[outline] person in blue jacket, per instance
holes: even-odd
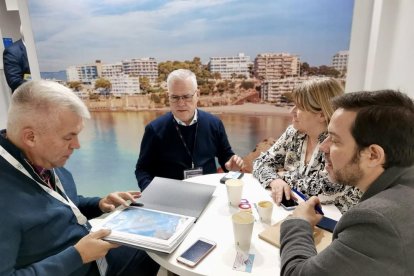
[[[80,149],[78,136],[83,127],[83,119],[91,117],[85,105],[70,89],[52,81],[26,81],[13,94],[8,114],[7,129],[0,131],[0,210],[0,275],[108,275],[156,275],[159,267],[144,251],[113,244],[101,239],[110,234],[110,230],[90,231],[88,220],[110,211],[120,205],[127,205],[127,200],[133,201],[140,196],[140,192],[114,192],[103,198],[95,197],[83,197],[78,195],[72,174],[63,167],[75,149]]]
[[[12,92],[16,90],[20,85],[26,81],[25,76],[30,76],[30,69],[26,49],[23,39],[18,40],[10,46],[6,48],[3,52],[3,64],[6,80],[8,84],[12,91]]]
[[[183,179],[193,176],[218,172],[215,157],[224,171],[237,171],[242,169],[244,165],[243,159],[233,153],[223,124],[219,118],[197,108],[198,96],[196,75],[188,69],[178,69],[169,74],[167,80],[168,93],[171,111],[154,120],[147,125],[141,144],[140,152],[136,167],[135,173],[141,192],[147,187],[155,176],[176,179]]]

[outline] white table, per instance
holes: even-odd
[[[233,266],[236,255],[231,216],[239,210],[229,206],[227,199],[227,194],[225,186],[219,182],[220,178],[225,174],[211,174],[195,177],[187,181],[206,184],[216,185],[217,187],[210,202],[196,223],[180,246],[171,254],[148,252],[149,256],[166,269],[176,274],[185,276],[188,275],[241,275],[245,276],[256,275],[264,276],[267,275],[278,275],[280,271],[280,260],[278,248],[264,241],[258,237],[259,232],[270,226],[259,221],[255,222],[252,236],[251,245],[249,253],[255,255],[252,271],[251,273],[242,272],[233,270]],[[203,237],[215,241],[218,245],[211,253],[194,268],[190,268],[177,262],[176,258],[181,254],[200,237]],[[257,180],[250,174],[245,174],[242,179],[244,182],[243,194],[242,198],[246,198],[252,204],[262,200],[272,200],[268,191],[263,189]],[[272,225],[283,219],[290,213],[281,207],[274,205],[272,220]],[[339,219],[341,215],[339,211],[334,205],[329,206],[323,206],[323,210],[326,216],[336,219]]]

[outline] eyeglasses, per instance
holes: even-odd
[[[173,95],[169,95],[170,102],[175,103],[179,102],[180,98],[181,99],[185,102],[190,102],[192,101],[194,96],[196,93],[196,92],[192,94],[181,95],[183,96]]]

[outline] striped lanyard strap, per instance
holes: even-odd
[[[56,185],[62,193],[66,198],[65,198],[60,194],[56,191],[53,190],[49,187],[44,185],[32,177],[32,176],[18,160],[16,159],[0,145],[0,156],[1,156],[16,169],[38,184],[42,189],[54,198],[58,200],[64,204],[69,206],[73,212],[77,220],[78,224],[83,225],[87,224],[87,218],[82,214],[78,208],[70,199],[66,194],[64,190],[63,186],[59,178],[53,169],[52,169],[55,179]]]

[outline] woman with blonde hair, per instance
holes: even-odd
[[[319,147],[327,136],[327,127],[334,110],[330,103],[331,99],[344,93],[342,85],[336,80],[332,78],[317,78],[306,81],[294,89],[287,97],[294,102],[295,106],[291,109],[292,123],[270,149],[259,156],[253,163],[253,174],[265,188],[270,187],[272,191],[272,199],[279,205],[284,194],[287,199],[295,196],[290,189],[294,188],[309,196],[318,195],[322,203],[329,204],[334,203],[343,214],[352,206],[357,203],[361,195],[360,191],[354,188],[330,182],[325,168],[325,158]]]

